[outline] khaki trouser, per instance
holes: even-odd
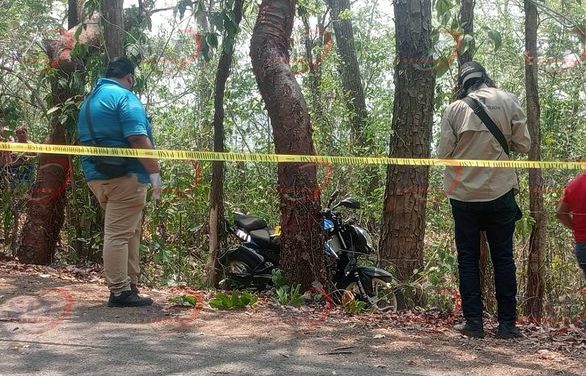
[[[145,184],[138,182],[136,175],[132,175],[106,180],[94,180],[87,183],[97,198],[101,206],[105,210],[103,255],[105,276],[108,287],[114,293],[130,290],[130,283],[137,283],[140,271],[139,260],[139,249],[141,234],[141,226],[142,212],[145,205],[147,188]]]

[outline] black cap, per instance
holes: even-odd
[[[460,69],[459,76],[459,82],[461,87],[464,87],[466,82],[471,79],[485,77],[487,76],[485,68],[480,64],[474,61],[470,61],[463,64]]]

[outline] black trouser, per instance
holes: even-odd
[[[480,257],[480,231],[486,231],[494,272],[496,296],[498,307],[498,321],[505,323],[514,323],[516,319],[516,295],[517,291],[516,276],[516,269],[513,257],[513,236],[515,228],[515,224],[520,212],[511,191],[495,200],[487,202],[464,202],[450,199],[455,225],[455,235],[458,257],[460,292],[462,300],[463,313],[466,320],[473,321],[482,320],[482,306],[479,263]]]

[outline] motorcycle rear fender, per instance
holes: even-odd
[[[385,270],[379,268],[373,267],[357,267],[356,270],[363,281],[365,276],[369,279],[376,278],[380,279],[386,282],[392,282],[393,278],[392,274],[391,274]]]

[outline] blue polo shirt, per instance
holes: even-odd
[[[146,114],[144,107],[136,95],[114,80],[106,78],[102,78],[97,81],[95,89],[86,99],[82,105],[78,117],[77,130],[81,145],[88,146],[92,145],[113,147],[130,148],[128,137],[138,135],[146,135],[154,145],[151,126]],[[108,179],[109,177],[98,173],[89,156],[82,156],[82,168],[87,181]],[[136,173],[139,181],[144,184],[149,183],[149,175],[137,158],[127,158],[129,174]],[[86,107],[89,100],[90,104],[90,115],[96,138],[95,141],[91,136],[86,120]]]

